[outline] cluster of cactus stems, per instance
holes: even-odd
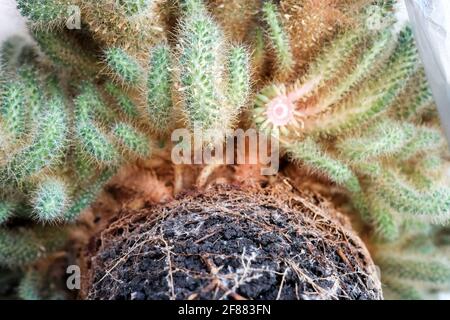
[[[30,28],[38,46],[13,37],[1,48],[0,102],[0,267],[28,269],[17,291],[22,298],[39,299],[44,281],[31,266],[40,259],[63,247],[66,225],[76,221],[122,164],[150,157],[158,141],[167,139],[172,129],[184,126],[223,133],[237,126],[240,119],[249,118],[253,126],[279,139],[282,150],[289,159],[343,187],[365,223],[373,228],[376,254],[388,292],[402,298],[421,298],[424,290],[450,286],[450,263],[446,259],[446,243],[407,245],[415,242],[410,239],[430,239],[443,230],[438,225],[450,220],[450,190],[442,177],[445,166],[445,143],[439,125],[432,96],[417,54],[411,30],[406,26],[399,32],[395,31],[392,1],[350,0],[326,0],[318,6],[311,0],[283,0],[279,3],[255,0],[166,0],[46,0],[38,1],[18,0],[18,10],[29,20]],[[78,6],[81,14],[81,30],[68,30],[65,26],[71,6]]]
[[[388,295],[404,298],[421,297],[421,292],[416,288],[448,287],[450,265],[444,253],[439,259],[429,259],[419,253],[402,255],[396,244],[407,235],[422,233],[432,236],[434,230],[422,226],[439,225],[450,221],[450,189],[444,178],[446,166],[445,159],[447,145],[435,116],[433,101],[417,52],[411,30],[406,26],[399,32],[394,32],[392,26],[391,2],[364,5],[360,11],[358,28],[349,28],[337,34],[334,39],[324,46],[304,72],[285,66],[293,46],[286,43],[291,25],[282,30],[283,19],[272,12],[274,6],[268,5],[263,13],[269,24],[269,38],[277,68],[285,69],[277,71],[255,97],[255,105],[251,112],[254,125],[261,130],[277,138],[288,158],[345,189],[351,201],[365,223],[371,225],[374,231],[374,242],[382,247],[376,257],[382,269],[382,278],[386,277],[386,291]]]

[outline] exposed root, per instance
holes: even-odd
[[[83,296],[92,299],[230,299],[238,300],[255,299],[382,299],[380,283],[370,256],[361,241],[349,227],[348,221],[326,203],[313,195],[294,191],[288,180],[272,183],[270,188],[249,188],[242,190],[235,187],[217,186],[200,193],[188,194],[168,204],[135,211],[126,210],[110,227],[103,231],[95,247],[85,254],[89,276],[83,284]]]

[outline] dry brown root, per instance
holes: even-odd
[[[90,249],[85,252],[83,260],[85,278],[82,287],[81,298],[96,299],[280,299],[382,299],[381,285],[370,256],[363,243],[352,230],[348,221],[344,216],[332,208],[328,202],[312,194],[297,192],[286,179],[271,184],[265,188],[239,188],[235,186],[213,186],[206,191],[187,194],[168,204],[148,207],[138,210],[124,210],[118,218],[97,237],[92,239]]]

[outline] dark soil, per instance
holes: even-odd
[[[90,277],[88,282],[87,299],[258,299],[382,299],[379,281],[375,275],[373,263],[361,241],[338,218],[339,214],[310,196],[295,194],[289,190],[242,191],[231,187],[218,187],[206,193],[186,196],[167,205],[126,213],[98,238],[94,247],[90,253],[93,257],[90,264]]]

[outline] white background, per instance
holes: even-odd
[[[26,29],[24,20],[20,16],[16,8],[15,0],[0,0],[0,43],[10,36],[17,33],[24,34]]]

